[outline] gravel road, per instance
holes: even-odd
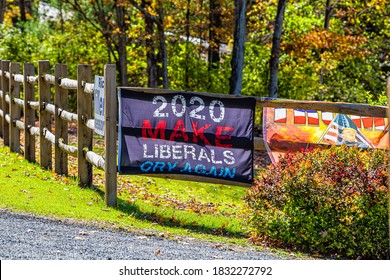
[[[111,259],[116,260],[209,260],[213,259],[230,260],[272,260],[281,259],[281,257],[266,251],[260,252],[250,248],[216,244],[185,237],[173,240],[157,236],[134,233],[97,227],[73,222],[10,212],[5,210],[0,210],[0,260],[15,260],[19,259],[28,260],[103,260]]]

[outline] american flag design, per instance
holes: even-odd
[[[335,145],[339,145],[344,143],[342,135],[343,130],[346,128],[354,129],[356,132],[356,138],[355,143],[349,142],[345,144],[354,145],[362,147],[371,148],[375,148],[371,142],[359,129],[353,120],[346,115],[342,114],[338,114],[329,125],[327,129],[323,135],[317,143],[325,143]]]

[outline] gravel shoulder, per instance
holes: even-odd
[[[288,259],[267,251],[258,251],[250,247],[246,247],[222,245],[185,237],[174,240],[158,236],[136,233],[104,228],[64,220],[60,220],[27,214],[16,213],[0,209],[0,259],[5,260],[124,260],[213,260],[217,259],[226,260],[267,260]]]

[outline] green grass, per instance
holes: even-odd
[[[60,176],[51,171],[43,170],[36,164],[27,162],[21,155],[12,152],[1,144],[0,149],[0,208],[16,211],[36,214],[58,218],[67,218],[96,223],[102,226],[109,226],[134,231],[144,231],[164,234],[170,236],[183,235],[222,242],[231,242],[246,245],[248,232],[245,226],[246,210],[242,199],[247,189],[243,187],[230,186],[136,176],[118,176],[118,206],[114,208],[109,208],[104,205],[103,173],[94,168],[94,188],[80,188],[73,176]],[[70,173],[75,175],[75,168],[71,161],[70,168]]]

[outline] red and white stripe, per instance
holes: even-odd
[[[285,108],[275,108],[274,113],[274,118],[275,123],[286,123],[287,119],[287,109]]]
[[[311,125],[319,125],[319,116],[317,111],[309,111],[307,112],[308,116],[308,124]]]
[[[302,110],[298,110],[294,109],[294,124],[306,124],[306,111]]]
[[[337,123],[332,123],[332,124],[325,135],[324,134],[323,141],[330,144],[336,145],[337,141],[339,136],[338,125]]]
[[[385,119],[383,118],[374,118],[374,126],[376,130],[382,130],[382,132],[385,128]]]
[[[322,112],[321,117],[322,117],[322,121],[327,125],[329,125],[332,121],[334,117],[333,118],[333,113],[329,112]]]

